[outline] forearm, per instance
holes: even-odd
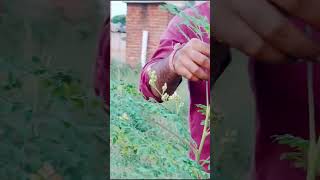
[[[164,84],[167,83],[167,88],[166,93],[169,93],[167,94],[171,95],[174,93],[181,82],[182,81],[182,77],[174,72],[170,69],[168,61],[169,61],[169,58],[165,58],[165,59],[159,61],[151,65],[149,70],[153,70],[156,72],[157,76],[157,81],[155,82],[157,89],[161,92]],[[159,98],[162,98],[159,96],[161,96],[157,90],[151,87],[151,90],[153,94]]]

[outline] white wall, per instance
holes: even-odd
[[[126,38],[126,33],[113,32],[109,32],[111,33],[111,45],[110,49],[111,53],[111,60],[114,60],[119,61],[124,63],[125,62],[126,54],[126,40],[123,39]]]

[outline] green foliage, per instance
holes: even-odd
[[[286,145],[293,149],[293,151],[289,152],[283,153],[280,158],[286,160],[293,162],[294,166],[298,168],[302,168],[306,170],[307,170],[308,162],[309,142],[310,141],[299,137],[296,137],[289,134],[284,134],[286,135],[278,135],[274,136],[275,140],[278,144]],[[318,163],[316,163],[317,174],[320,175],[320,159],[315,159],[313,160]]]
[[[188,109],[185,102],[178,113],[176,110],[175,103],[169,103],[160,104],[145,100],[138,90],[137,81],[139,78],[139,72],[126,66],[122,66],[112,65],[111,82],[111,105],[110,109],[111,115],[111,178],[119,179],[120,178],[135,178],[139,179],[162,178],[178,178],[191,179],[201,177],[207,179],[209,175],[202,171],[202,168],[195,162],[189,159],[188,155],[189,149],[189,136],[187,119]],[[186,89],[180,89],[178,93],[187,94]],[[186,88],[185,83],[182,88]]]
[[[135,70],[113,66],[111,68],[121,73],[113,72],[111,78],[111,141],[112,143],[111,148],[112,152],[115,156],[111,158],[111,166],[112,178],[181,178],[185,179],[196,178],[208,178],[209,175],[205,173],[199,165],[210,161],[200,161],[199,157],[201,153],[202,147],[204,140],[210,133],[207,128],[209,124],[209,119],[210,110],[208,104],[199,107],[200,111],[202,107],[206,117],[204,121],[205,129],[199,148],[190,145],[190,135],[188,130],[187,115],[187,109],[185,101],[178,97],[185,97],[179,93],[171,95],[166,93],[167,86],[165,83],[161,90],[155,88],[161,96],[163,103],[160,104],[146,101],[137,91],[133,91],[132,87],[139,88],[131,82],[136,82],[139,78],[138,73],[127,73]],[[190,28],[202,39],[202,35],[210,32],[208,21],[203,17],[191,17],[187,16],[179,9],[175,6],[168,4],[161,7],[172,13],[185,19],[180,25],[194,26]],[[151,71],[149,84],[154,87],[157,80],[156,72]],[[188,153],[190,149],[194,150],[196,155],[196,161],[189,160]]]
[[[300,151],[307,151],[309,143],[308,142],[308,141],[302,138],[293,136],[289,134],[284,134],[286,135],[275,135],[274,138],[275,142],[276,140],[279,144],[288,145],[290,147]]]
[[[198,113],[199,111],[202,115],[206,115],[206,111],[207,107],[205,105],[199,104],[196,106],[199,108]]]
[[[306,140],[299,137],[295,137],[289,134],[285,134],[287,135],[283,135],[277,136],[279,135],[274,136],[276,142],[283,145],[287,145],[292,148],[293,148],[294,151],[292,152],[287,152],[282,154],[280,158],[280,159],[292,161],[297,168],[302,168],[306,169],[307,167],[307,157],[309,146],[309,142]]]
[[[289,135],[284,135],[280,137],[279,143],[283,143],[288,145],[291,147],[297,148],[298,152],[290,152],[284,154],[281,156],[294,162],[295,166],[304,168],[307,173],[306,180],[316,180],[320,173],[319,174],[320,163],[319,165],[320,159],[320,137],[317,137],[316,133],[315,110],[314,95],[313,88],[314,90],[313,79],[313,63],[307,63],[307,79],[308,101],[308,112],[309,134],[309,139],[305,140]],[[308,24],[305,28],[305,33],[311,37],[312,32],[312,28]]]
[[[112,23],[116,23],[114,24],[118,23],[121,23],[122,25],[126,25],[126,16],[124,15],[118,15],[116,16],[115,16],[111,19]]]
[[[161,7],[160,8],[169,12],[172,14],[177,16],[181,18],[181,22],[178,24],[177,25],[178,28],[183,25],[189,27],[189,29],[193,31],[199,38],[200,40],[205,34],[209,35],[210,33],[210,23],[208,19],[204,16],[201,16],[199,12],[194,8],[194,6],[189,5],[189,8],[191,8],[193,13],[193,16],[190,16],[173,4],[168,3],[164,5],[159,6]],[[187,37],[184,32],[181,31],[182,35],[183,33],[185,37]],[[202,27],[205,31],[203,33],[202,29]]]
[[[93,94],[92,83],[88,84],[86,79],[92,72],[87,64],[81,71],[82,64],[87,60],[91,66],[95,58],[92,53],[96,47],[96,34],[102,19],[96,14],[91,14],[92,21],[85,19],[74,24],[66,22],[61,11],[56,10],[49,1],[5,0],[3,4],[5,13],[1,14],[0,33],[1,38],[0,47],[0,138],[0,178],[6,180],[34,179],[35,177],[44,176],[42,171],[48,166],[58,175],[67,180],[98,179],[106,179],[106,171],[105,167],[107,162],[106,154],[109,146],[107,140],[106,126],[105,121],[107,116],[102,109],[102,101]],[[85,58],[74,58],[74,54],[84,55]],[[79,76],[80,72],[85,72],[85,77]],[[72,52],[72,48],[77,49],[76,53]]]
[[[0,136],[3,140],[0,146],[1,150],[0,157],[1,161],[0,166],[0,176],[6,179],[5,177],[10,177],[10,179],[24,179],[36,173],[45,163],[49,163],[54,167],[55,171],[66,179],[80,179],[86,176],[96,179],[103,179],[105,175],[102,167],[105,160],[98,164],[96,157],[103,157],[108,144],[100,139],[106,139],[105,127],[104,123],[105,115],[102,109],[102,102],[94,96],[94,94],[88,92],[81,81],[75,75],[68,71],[52,69],[43,65],[39,58],[33,58],[30,62],[29,68],[19,65],[12,59],[8,58],[9,59],[0,61],[1,66],[7,66],[12,68],[7,69],[7,80],[1,83],[0,98],[3,104],[0,108],[0,122],[1,132]],[[23,86],[23,84],[18,82],[29,82],[28,86]],[[23,94],[29,94],[29,97],[24,97]],[[33,92],[27,92],[31,87]],[[41,74],[37,69],[42,69]],[[97,165],[102,166],[96,169]]]

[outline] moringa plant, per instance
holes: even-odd
[[[81,59],[71,58],[66,52],[70,47],[65,44],[61,47],[61,42],[66,43],[88,44],[93,49],[96,42],[94,31],[96,27],[83,21],[83,24],[70,24],[62,19],[59,12],[48,10],[48,14],[44,15],[39,19],[22,14],[17,8],[15,4],[20,8],[20,2],[5,1],[6,12],[0,17],[0,26],[1,46],[0,61],[0,144],[0,175],[1,179],[42,179],[54,174],[65,179],[106,179],[106,171],[107,157],[102,159],[108,152],[108,144],[105,120],[108,115],[102,110],[103,102],[93,93],[91,84],[86,78],[92,69],[86,67],[81,71],[76,68],[82,66]],[[65,50],[61,57],[56,48]],[[72,62],[78,63],[77,66],[69,67]],[[80,75],[84,70],[85,76]],[[78,49],[82,46],[73,46]],[[68,41],[65,37],[71,37]]]
[[[202,41],[204,41],[203,37],[206,35],[209,36],[210,34],[210,24],[207,18],[199,14],[199,13],[194,7],[190,6],[196,16],[191,16],[187,14],[176,6],[171,4],[166,4],[161,6],[162,9],[166,10],[172,14],[180,17],[182,21],[176,25],[181,34],[189,41],[191,40],[189,36],[187,36],[185,32],[182,31],[181,26],[185,26],[186,27],[193,32],[196,37]],[[200,158],[205,140],[210,134],[210,112],[209,89],[209,83],[210,82],[206,81],[206,104],[198,104],[197,106],[199,109],[199,113],[203,114],[206,118],[200,124],[204,126],[202,136],[199,146],[193,141],[190,147],[194,154],[196,162],[201,165],[210,164],[210,156],[205,160],[200,160]],[[150,79],[149,83],[161,96],[161,100],[165,102],[167,101],[176,100],[179,96],[175,93],[171,96],[166,93],[167,87],[167,83],[164,84],[161,91],[156,87],[155,83],[157,80],[157,76],[155,71],[150,71],[149,74]]]
[[[199,147],[197,147],[197,145],[193,140],[191,146],[187,141],[183,141],[183,143],[187,144],[191,149],[195,155],[196,159],[196,162],[202,165],[209,163],[209,159],[210,157],[206,160],[200,160],[200,157],[204,143],[205,139],[208,135],[210,135],[209,123],[210,113],[210,106],[206,106],[201,104],[196,105],[200,108],[199,113],[203,114],[206,118],[202,122],[201,124],[204,125],[204,129],[203,133]],[[159,90],[155,84],[157,80],[157,76],[155,71],[150,71],[149,74],[149,78],[150,76],[149,84],[160,94],[162,102],[169,102],[173,101],[176,103],[176,107],[182,106],[178,100],[182,98],[175,92],[171,95],[170,95],[166,92],[167,88],[167,84],[165,83],[162,87],[162,91]]]
[[[33,180],[46,176],[46,169],[53,169],[49,172],[55,172],[57,176],[65,177],[69,176],[74,177],[86,176],[99,179],[104,176],[103,167],[99,168],[101,172],[96,172],[89,166],[94,166],[96,162],[95,157],[97,152],[95,146],[104,150],[108,147],[105,138],[103,118],[106,116],[102,110],[103,102],[88,91],[84,86],[84,82],[78,78],[76,74],[68,70],[59,69],[55,69],[47,65],[46,61],[35,56],[28,65],[24,65],[17,63],[11,58],[6,58],[0,59],[0,63],[3,68],[0,72],[5,74],[6,79],[0,84],[0,119],[1,138],[6,139],[0,146],[2,151],[0,156],[2,160],[0,164],[1,170],[0,175],[4,177],[13,175],[20,179],[28,177]],[[17,157],[12,159],[11,156]]]
[[[309,140],[308,140],[288,134],[282,135],[278,135],[274,136],[276,141],[280,144],[288,145],[296,150],[293,152],[289,152],[282,154],[281,159],[289,160],[294,162],[294,165],[298,168],[304,168],[307,172],[307,180],[315,180],[320,174],[320,143],[320,137],[317,138],[316,134],[315,121],[315,107],[313,87],[313,63],[308,61],[307,66],[307,81],[308,97],[308,101],[309,135]],[[311,36],[312,30],[310,26],[308,26],[304,29],[307,35]]]

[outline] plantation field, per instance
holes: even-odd
[[[181,179],[193,179],[198,177],[207,178],[210,176],[201,171],[197,164],[188,158],[188,147],[181,141],[189,140],[188,119],[188,92],[186,82],[183,82],[177,92],[182,98],[183,105],[177,112],[176,104],[171,103],[161,104],[146,101],[138,90],[139,74],[140,69],[132,69],[125,65],[112,63],[111,68],[111,99],[110,103],[111,121],[110,126],[111,140],[111,155],[110,153],[111,178],[120,179],[136,178],[141,179],[159,178],[160,179],[176,178]]]

